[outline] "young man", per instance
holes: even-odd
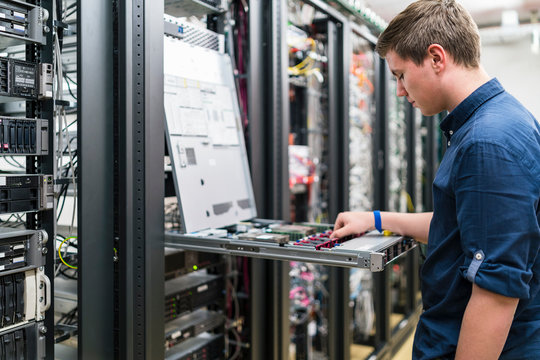
[[[540,126],[533,116],[494,79],[490,79],[480,65],[480,41],[477,27],[465,9],[453,0],[421,0],[412,4],[392,21],[380,37],[376,49],[397,79],[397,96],[404,96],[425,115],[433,115],[446,110],[451,113],[439,124],[446,137],[448,147],[433,184],[434,212],[417,214],[342,212],[336,220],[334,238],[381,227],[428,244],[427,257],[422,269],[422,295],[424,310],[416,330],[413,359],[540,359]]]

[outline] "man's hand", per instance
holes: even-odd
[[[357,234],[361,234],[367,231],[375,229],[374,222],[374,214],[371,212],[343,212],[338,215],[335,223],[333,232],[330,238],[341,238],[350,235]]]
[[[479,360],[498,359],[501,353],[507,338],[519,300],[520,299],[506,297],[481,288],[474,284],[473,285],[472,293],[464,314],[459,337],[455,360],[461,360],[472,359]]]
[[[382,228],[401,235],[409,236],[423,243],[427,243],[428,239],[429,229],[433,213],[407,213],[381,212],[381,220]],[[350,235],[363,233],[375,229],[375,221],[373,212],[341,212],[337,218],[334,227],[334,231],[331,236],[333,238],[341,238]]]

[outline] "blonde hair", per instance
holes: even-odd
[[[478,67],[480,63],[480,38],[477,26],[469,13],[460,4],[453,0],[420,0],[411,4],[391,21],[379,38],[376,47],[377,53],[384,58],[389,51],[393,51],[402,58],[412,60],[415,64],[420,65],[427,55],[428,47],[432,44],[439,44],[450,54],[455,63],[468,67]]]

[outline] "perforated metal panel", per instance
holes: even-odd
[[[184,22],[172,17],[165,16],[164,21],[165,19],[164,30],[166,35],[182,40],[188,44],[213,50],[217,51],[220,53],[224,53],[224,35],[218,34],[214,32],[186,22]]]

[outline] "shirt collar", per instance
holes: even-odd
[[[441,129],[449,141],[451,137],[472,115],[480,106],[492,98],[504,91],[504,89],[497,79],[493,78],[481,86],[477,89],[457,106],[440,124]]]

